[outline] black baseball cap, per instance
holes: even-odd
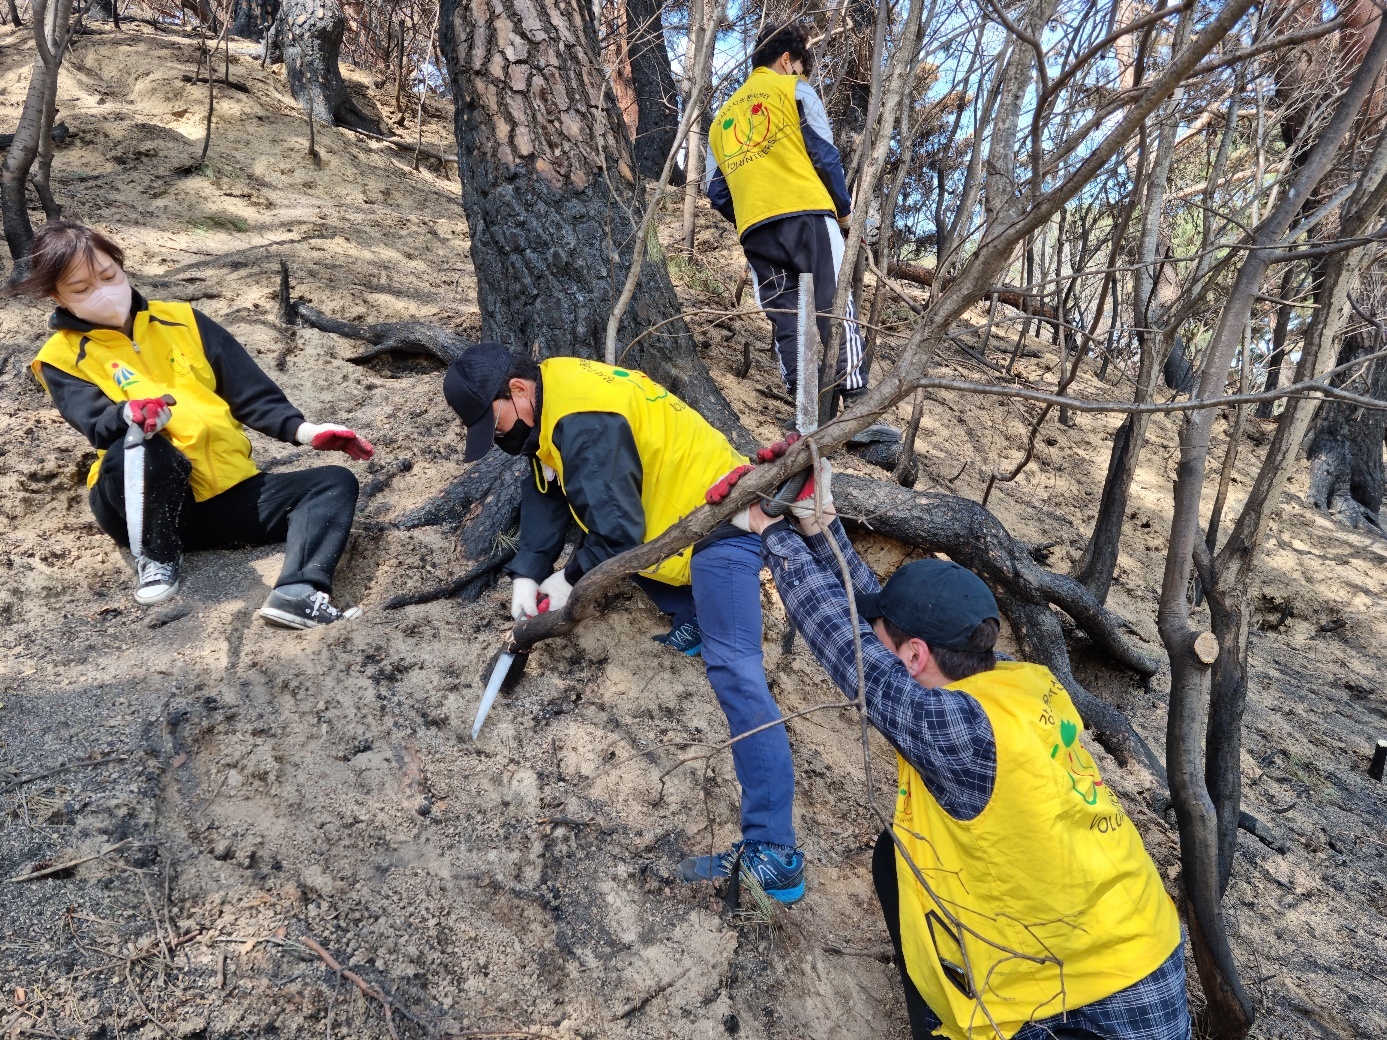
[[[464,462],[473,462],[485,456],[493,447],[495,424],[492,403],[506,386],[512,358],[511,352],[497,342],[483,342],[470,347],[447,370],[444,380],[445,399],[466,426],[467,432]]]
[[[980,653],[993,647],[971,645],[970,636],[980,623],[989,618],[1001,622],[994,594],[976,574],[952,561],[930,558],[912,562],[898,569],[878,593],[856,595],[858,615],[869,620],[885,618],[897,627],[931,646],[957,651]]]

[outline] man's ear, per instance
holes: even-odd
[[[928,665],[931,658],[931,652],[928,646],[924,641],[917,638],[911,638],[909,645],[912,653],[912,659],[909,669],[912,677],[918,677]]]
[[[508,382],[508,390],[513,399],[518,394],[523,394],[527,391],[527,387],[524,381],[519,378],[511,378]]]

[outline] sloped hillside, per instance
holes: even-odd
[[[462,470],[460,428],[442,400],[438,366],[411,360],[350,364],[351,342],[275,320],[279,261],[288,263],[296,292],[327,313],[352,320],[425,319],[475,335],[479,318],[456,182],[347,131],[318,128],[319,166],[307,157],[307,126],[275,72],[233,53],[232,76],[247,92],[219,88],[208,165],[197,169],[207,89],[182,82],[197,60],[191,38],[141,25],[82,37],[63,70],[58,106],[74,137],[57,152],[53,184],[69,215],[95,223],[125,245],[134,282],[151,296],[190,300],[235,332],[313,421],[349,421],[377,443],[376,460],[353,465],[367,490],[336,593],[367,611],[358,622],[290,634],[254,620],[280,562],[270,549],[190,556],[180,597],[150,611],[132,603],[130,570],[88,513],[82,479],[92,453],[48,405],[26,366],[44,337],[42,307],[8,300],[0,314],[0,568],[0,784],[2,876],[96,856],[47,878],[0,887],[0,1032],[67,1037],[421,1036],[904,1038],[905,1010],[868,874],[875,832],[853,716],[832,710],[789,722],[799,781],[797,821],[811,869],[808,898],[767,920],[729,915],[709,891],[676,881],[677,859],[734,837],[737,786],[726,756],[672,768],[727,732],[700,665],[650,643],[661,619],[639,594],[617,594],[568,641],[540,646],[518,691],[495,708],[481,742],[468,739],[485,664],[508,629],[503,588],[468,606],[450,600],[386,613],[383,600],[451,577],[461,556],[455,527],[400,528],[396,521],[440,493]],[[1364,766],[1373,741],[1387,735],[1383,542],[1339,528],[1310,509],[1293,483],[1260,572],[1246,746],[1247,804],[1286,840],[1284,855],[1244,836],[1229,896],[1238,954],[1263,1010],[1258,1037],[1368,1037],[1387,1033],[1387,810]],[[1115,417],[1081,416],[1074,427],[1052,426],[1023,477],[994,491],[991,506],[1018,537],[1049,546],[1053,568],[1072,564],[1092,523]],[[978,498],[991,470],[1015,463],[1029,407],[935,395],[921,433],[922,485]],[[1174,455],[1174,420],[1160,420],[1135,490],[1112,604],[1151,647]],[[748,304],[738,316],[692,318],[707,363],[750,429],[769,442],[789,407],[777,398],[766,323]],[[690,311],[729,307],[741,260],[731,231],[704,210],[697,259],[671,265]],[[782,654],[783,611],[766,583],[766,654],[772,688],[786,713],[836,697],[802,644]],[[1078,672],[1161,746],[1164,688],[1113,670],[1076,645]],[[1179,873],[1173,819],[1154,813],[1152,779],[1098,755],[1174,890]],[[0,127],[15,123],[32,52],[23,31],[0,29]],[[312,452],[254,438],[262,466],[311,466]],[[312,953],[310,938],[394,1006],[392,1014]],[[884,574],[906,558],[899,546],[866,537],[869,560]],[[423,140],[448,150],[451,115],[433,102]],[[871,778],[889,791],[894,756],[874,741]],[[1238,499],[1267,431],[1255,428],[1232,494]],[[1045,380],[1055,359],[1039,341],[1024,371]],[[1078,385],[1089,396],[1123,396],[1085,372]],[[748,340],[756,347],[749,379],[732,375]],[[348,73],[364,104],[372,104],[370,82]],[[967,375],[974,364],[960,354],[944,364]]]

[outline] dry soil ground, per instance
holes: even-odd
[[[497,706],[480,743],[467,739],[483,666],[506,631],[504,591],[385,613],[385,598],[448,578],[459,564],[455,529],[394,526],[460,474],[461,439],[430,363],[347,364],[352,343],[275,322],[277,260],[288,260],[296,291],[330,314],[360,320],[423,318],[475,333],[477,306],[456,182],[341,130],[319,130],[320,168],[306,160],[306,127],[278,75],[235,53],[231,72],[250,92],[219,89],[209,162],[194,173],[207,94],[180,79],[196,61],[190,37],[139,25],[80,38],[63,71],[58,105],[75,138],[57,152],[53,186],[72,216],[91,221],[124,243],[135,282],[156,298],[190,299],[233,330],[314,421],[350,421],[377,443],[377,459],[355,468],[370,489],[336,591],[367,609],[360,621],[302,635],[266,628],[253,617],[280,563],[272,549],[192,556],[178,600],[150,611],[133,605],[129,567],[89,517],[82,478],[92,453],[50,407],[26,367],[44,335],[42,307],[7,300],[0,318],[0,567],[0,797],[0,875],[121,848],[50,878],[0,886],[0,1032],[7,1037],[385,1037],[381,1006],[332,973],[303,943],[309,936],[396,1001],[399,1032],[588,1037],[905,1037],[904,1009],[868,875],[872,834],[860,748],[848,714],[822,713],[789,723],[799,779],[797,821],[811,867],[808,898],[766,922],[734,920],[707,891],[678,884],[672,872],[681,854],[734,838],[736,786],[726,757],[661,776],[696,742],[722,740],[726,727],[698,664],[650,644],[661,620],[639,595],[621,595],[567,642],[541,646],[517,692]],[[1287,839],[1285,855],[1244,836],[1227,901],[1242,969],[1261,1006],[1260,1037],[1372,1037],[1387,1033],[1387,877],[1382,787],[1364,776],[1369,747],[1387,732],[1383,542],[1338,527],[1308,507],[1298,478],[1274,524],[1260,572],[1246,743],[1247,805]],[[1033,465],[991,501],[1014,534],[1052,547],[1052,566],[1071,566],[1092,522],[1114,418],[1082,416],[1072,428],[1050,427]],[[922,429],[923,485],[977,497],[990,470],[1013,463],[1029,409],[992,400],[935,399]],[[1173,461],[1173,421],[1160,421],[1136,486],[1112,603],[1151,647]],[[764,319],[747,309],[728,321],[697,320],[704,357],[751,429],[769,441],[787,407],[760,391],[774,384]],[[705,218],[698,259],[673,265],[689,308],[729,305],[740,261],[730,230]],[[783,613],[767,586],[766,663],[784,711],[835,696],[803,647],[782,655]],[[1078,653],[1079,672],[1161,746],[1164,693]],[[1173,822],[1147,809],[1150,779],[1100,757],[1169,882],[1179,885]],[[32,55],[25,31],[0,30],[0,127],[15,124]],[[312,453],[256,438],[257,457],[272,468],[313,465]],[[873,565],[886,572],[905,556],[889,543],[866,542]],[[447,147],[450,116],[439,108],[426,124],[426,142]],[[750,380],[730,375],[747,336],[759,346]],[[1234,486],[1234,506],[1257,459],[1257,427]],[[891,783],[889,749],[875,743],[874,780]],[[1094,397],[1124,394],[1084,374],[1079,390]],[[1022,362],[1039,379],[1054,357]],[[67,762],[78,768],[19,783]]]

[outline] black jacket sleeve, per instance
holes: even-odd
[[[706,179],[705,190],[711,205],[727,220],[735,226],[736,220],[734,205],[729,186],[710,149],[705,160],[708,165],[708,175]]]
[[[641,496],[643,469],[630,426],[624,417],[610,413],[587,412],[568,415],[557,423],[553,440],[565,462],[565,496],[587,533],[564,569],[567,580],[572,584],[602,561],[644,542],[645,518]]]
[[[42,376],[55,406],[66,421],[81,433],[98,451],[109,448],[123,437],[128,424],[121,414],[122,404],[112,401],[94,384],[45,363],[41,367]]]
[[[540,491],[532,468],[525,476],[522,488],[517,554],[505,568],[511,574],[541,582],[553,573],[555,562],[562,551],[568,526],[571,516],[567,501],[556,479],[550,482],[547,491]],[[531,467],[538,466],[537,461],[531,460]]]
[[[243,346],[225,329],[202,313],[194,309],[195,319],[205,354],[216,378],[216,392],[229,406],[232,416],[239,422],[261,433],[285,442],[295,443],[295,434],[304,420],[303,414],[291,404],[276,383],[262,371]]]

